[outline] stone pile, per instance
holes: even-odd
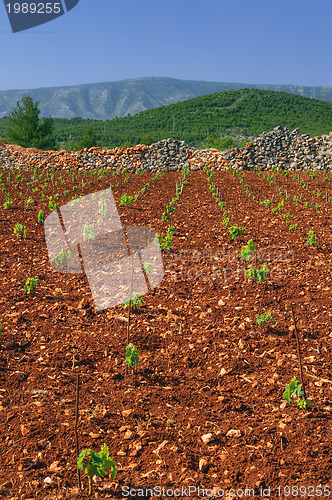
[[[160,141],[149,146],[144,145],[140,145],[130,148],[117,148],[110,150],[95,147],[76,152],[64,151],[44,151],[33,149],[27,149],[14,145],[3,145],[0,148],[0,166],[18,168],[19,166],[31,168],[38,165],[40,167],[77,168],[78,170],[95,169],[103,169],[120,170],[127,169],[128,172],[135,172],[136,170],[147,171],[158,171],[165,168],[169,171],[178,170],[182,170],[184,166],[189,166],[188,160],[190,152],[190,148],[184,141],[170,139]]]
[[[95,169],[108,169],[119,171],[125,169],[129,172],[142,171],[152,172],[161,170],[165,168],[169,171],[181,170],[185,165],[193,170],[203,169],[206,164],[213,170],[220,170],[229,167],[240,169],[269,169],[273,166],[280,168],[301,170],[320,169],[332,170],[332,131],[330,134],[312,138],[308,135],[300,135],[298,129],[291,132],[287,129],[279,126],[270,132],[265,132],[258,136],[253,142],[247,143],[245,147],[222,151],[215,149],[198,150],[191,148],[183,141],[169,139],[160,141],[149,146],[140,145],[130,148],[117,148],[110,150],[99,148],[85,149],[77,152],[63,151],[44,151],[33,149],[27,149],[13,145],[0,145],[0,166],[11,168],[16,168],[20,166],[27,168],[38,166],[42,168],[54,167],[59,168],[72,168],[80,170]]]
[[[77,157],[80,161],[80,168],[89,168],[97,166],[101,168],[110,168],[116,170],[120,170],[127,169],[128,172],[133,172],[137,170],[146,171],[159,171],[165,168],[169,171],[177,170],[181,170],[185,165],[189,167],[188,159],[190,150],[188,145],[182,141],[170,139],[166,139],[153,144],[149,146],[144,145],[140,145],[130,148],[116,148],[112,150],[103,150],[99,148],[91,148],[90,150],[77,153]],[[96,161],[95,156],[100,159]]]
[[[246,144],[245,148],[235,148],[221,152],[217,150],[212,149],[197,151],[192,151],[189,162],[196,168],[201,168],[206,164],[212,169],[222,169],[228,166],[240,169],[269,169],[273,166],[285,169],[308,170],[313,169],[324,170],[322,169],[332,170],[332,131],[330,134],[312,138],[308,135],[300,135],[298,128],[291,132],[286,128],[278,126],[273,131],[266,133],[265,131],[252,142]]]

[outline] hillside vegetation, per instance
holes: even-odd
[[[0,91],[0,117],[4,117],[11,113],[17,102],[27,94],[35,101],[40,101],[40,117],[65,118],[69,119],[77,117],[96,120],[111,120],[116,117],[123,117],[129,114],[133,115],[142,111],[171,104],[201,96],[215,93],[248,88],[284,92],[325,101],[332,102],[332,87],[270,84],[253,84],[249,82],[214,82],[190,80],[184,80],[166,77],[143,77],[116,81],[64,86],[9,90]]]
[[[229,136],[241,140],[249,136],[256,136],[265,131],[271,130],[278,125],[285,126],[291,130],[299,128],[300,132],[314,136],[329,133],[332,129],[332,103],[276,91],[252,89],[243,89],[212,94],[141,112],[134,115],[105,121],[76,118],[70,119],[54,119],[56,138],[61,148],[75,149],[88,126],[91,125],[101,145],[110,148],[124,144],[129,145],[141,143],[149,144],[168,137],[183,140],[190,145],[199,147],[212,146],[222,149],[230,148],[240,143],[226,137]],[[1,118],[0,123],[0,136],[5,136],[5,130],[8,123],[7,118]]]

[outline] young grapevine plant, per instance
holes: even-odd
[[[231,239],[235,239],[241,234],[246,234],[247,232],[246,228],[244,227],[243,227],[234,226],[230,227],[230,237]]]
[[[159,244],[161,249],[168,249],[171,247],[174,231],[175,233],[175,228],[174,226],[170,226],[167,231],[165,238],[160,234],[157,234],[157,238],[159,239]]]
[[[117,473],[117,469],[115,461],[109,457],[109,448],[105,443],[101,448],[99,452],[95,452],[94,450],[90,449],[86,449],[82,450],[78,458],[78,468],[83,469],[84,473],[88,475],[89,479],[89,495],[91,498],[93,486],[92,479],[94,475],[102,478],[106,476],[111,469],[111,478],[115,478]]]
[[[28,232],[25,226],[21,224],[17,223],[15,226],[13,231],[17,238],[24,238],[28,233]]]
[[[144,300],[143,296],[136,294],[136,292],[133,292],[133,298],[123,303],[122,306],[124,308],[128,306],[130,301],[131,310],[132,309],[136,310],[139,309],[140,305],[144,304]]]
[[[38,220],[37,218],[38,224],[42,224],[43,220],[44,222],[45,216],[45,215],[43,211],[41,209],[38,214]]]
[[[31,294],[32,295],[35,293],[36,287],[39,281],[39,278],[37,277],[29,277],[26,281],[24,285],[24,290],[27,295]]]
[[[131,203],[134,198],[133,196],[130,196],[126,194],[122,194],[120,197],[119,207],[120,206],[127,205],[131,205]]]
[[[316,238],[314,233],[311,229],[308,234],[308,238],[306,242],[309,246],[317,247],[318,245],[318,241],[317,243]]]
[[[126,346],[125,364],[131,368],[133,373],[136,365],[139,361],[139,353],[137,348],[131,343]]]
[[[256,249],[256,247],[255,247],[252,239],[250,239],[247,244],[246,246],[242,247],[241,252],[238,256],[246,260],[250,260],[251,256],[255,253]]]
[[[304,397],[304,393],[302,390],[302,384],[299,384],[299,382],[296,377],[293,377],[290,383],[287,385],[283,394],[283,398],[288,402],[290,403],[291,402],[291,398],[295,396],[297,399],[297,406],[300,408],[306,409],[311,407],[311,400]]]
[[[247,277],[253,281],[257,282],[264,281],[266,278],[269,271],[267,263],[264,263],[261,269],[258,269],[252,265],[250,265],[246,272]]]
[[[266,326],[264,325],[266,325],[268,321],[273,325],[275,323],[275,319],[273,318],[271,310],[269,310],[257,316],[257,321],[258,325]]]

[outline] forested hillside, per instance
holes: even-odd
[[[169,137],[183,140],[190,145],[196,146],[221,144],[221,149],[233,146],[232,141],[218,141],[219,137],[230,136],[241,138],[258,135],[264,131],[272,130],[277,124],[292,130],[299,127],[301,133],[305,133],[312,136],[326,134],[332,130],[332,103],[281,92],[252,89],[243,89],[212,94],[141,112],[134,115],[105,121],[76,118],[70,119],[55,119],[56,138],[60,147],[74,149],[87,127],[91,125],[101,145],[109,148],[125,144],[151,143]],[[7,123],[6,117],[0,120],[0,136],[4,137]]]

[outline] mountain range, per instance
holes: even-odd
[[[136,114],[143,111],[218,92],[248,88],[257,89],[279,91],[325,101],[332,102],[332,87],[316,87],[292,85],[256,84],[213,82],[175,79],[166,77],[145,77],[111,82],[31,89],[13,90],[0,91],[0,118],[8,115],[25,94],[32,97],[34,101],[40,101],[39,107],[41,117],[51,116],[55,118],[69,118],[79,117],[87,119],[104,120],[110,120],[116,117],[122,117]]]

